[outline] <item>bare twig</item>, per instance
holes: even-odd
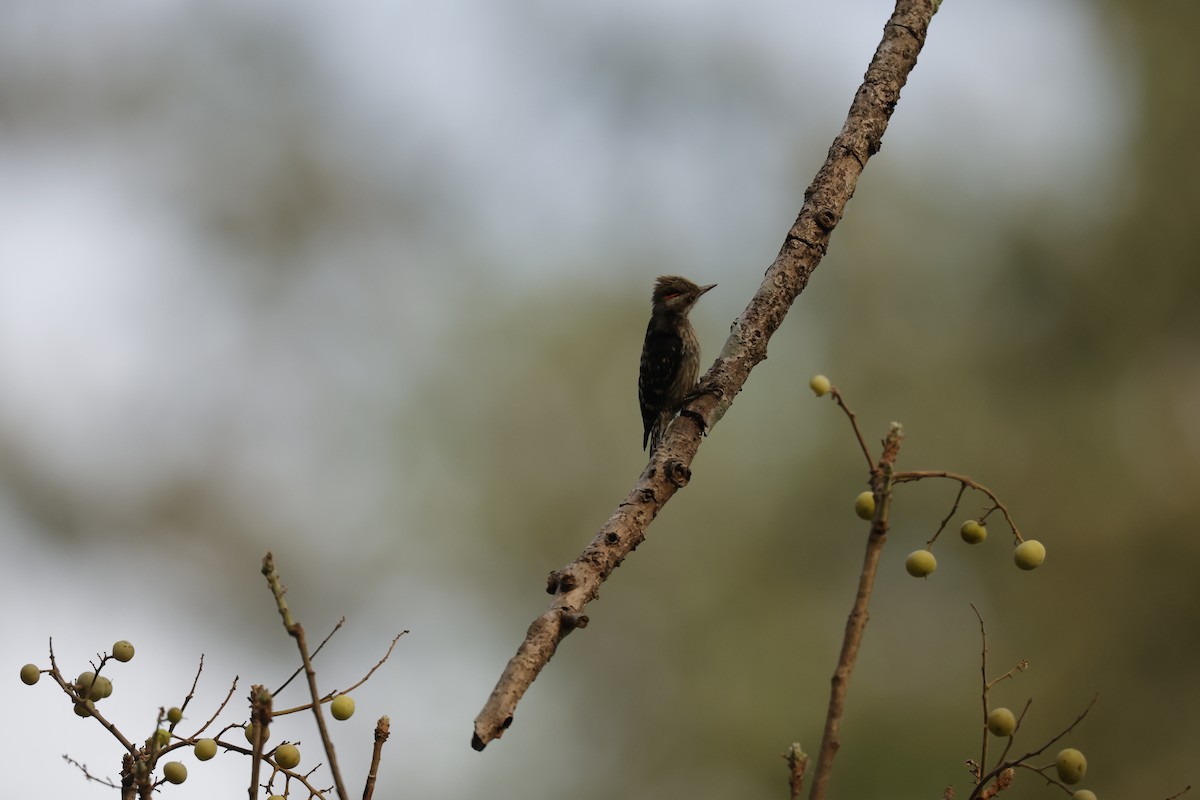
[[[1024,541],[1007,508],[991,490],[975,481],[968,476],[948,471],[933,470],[909,471],[898,473],[894,476],[894,483],[912,482],[927,479],[941,478],[956,481],[965,486],[985,494],[993,502],[993,507],[985,512],[981,518],[981,523],[992,511],[999,510],[1002,514],[1018,542]]]
[[[121,788],[120,784],[115,783],[110,779],[97,776],[91,774],[85,765],[73,759],[65,753],[62,757],[67,763],[79,769],[87,780],[96,782],[104,785],[110,788]]]
[[[371,761],[363,792],[363,800],[372,800],[382,753],[382,748],[390,735],[390,720],[388,716],[383,716],[377,722],[374,737],[374,743]]]
[[[873,475],[877,468],[866,442],[858,425],[856,416],[845,403],[841,394],[835,386],[830,388],[830,393],[838,405],[847,416],[862,452],[867,462],[869,473]]]
[[[968,487],[966,484],[960,484],[956,498],[949,512],[942,520],[936,532],[926,543],[927,548],[931,547],[945,528],[948,523],[956,513],[962,497]]]
[[[780,250],[746,309],[735,322],[720,355],[705,375],[630,492],[575,561],[548,576],[547,591],[554,596],[547,610],[534,620],[474,722],[472,746],[479,751],[509,728],[519,701],[568,633],[587,624],[586,608],[612,571],[645,539],[646,528],[675,493],[689,482],[692,463],[703,433],[715,427],[744,385],[752,369],[766,357],[767,345],[820,262],[869,159],[878,152],[891,115],[923,45],[935,6],[930,0],[898,0],[842,128],[829,149],[827,159],[805,193],[805,201]]]
[[[192,736],[193,740],[197,737],[213,723],[221,713],[233,695],[236,690],[237,684],[240,676],[235,676],[231,686],[226,696],[213,714]]]
[[[892,423],[877,467],[873,470],[872,487],[877,499],[877,508],[871,526],[855,601],[847,621],[839,660],[833,676],[829,704],[809,800],[822,800],[826,793],[834,759],[840,746],[840,723],[843,715],[846,695],[869,615],[868,610],[879,561],[889,528],[893,468],[903,436],[901,425]]]
[[[789,768],[789,784],[791,800],[800,800],[803,792],[803,780],[809,764],[809,756],[802,751],[799,743],[792,743],[784,756]]]
[[[323,648],[341,628],[345,622],[345,618],[343,615],[317,647],[312,653],[310,657],[315,658]],[[303,665],[294,671],[273,693],[277,695],[290,684],[293,679],[303,672]],[[291,712],[290,711],[276,712],[277,715]]]
[[[321,699],[322,703],[340,694],[347,694],[367,682],[374,673],[385,663],[392,653],[395,646],[401,637],[410,631],[404,630],[394,637],[384,655],[366,674],[363,678],[343,690],[326,693]],[[280,716],[310,709],[313,704],[307,703],[302,705],[275,712],[275,716]]]
[[[272,553],[268,552],[263,559],[261,572],[265,577],[274,597],[285,628],[295,641],[304,667],[312,703],[312,709],[339,797],[343,800],[349,800],[339,768],[333,743],[329,735],[320,700],[320,694],[316,683],[315,672],[307,646],[304,629],[300,624],[294,621],[284,598],[285,591],[275,567]]]
[[[260,769],[263,758],[263,749],[266,739],[266,735],[272,716],[271,710],[272,696],[265,686],[257,685],[252,685],[250,697],[252,730],[251,779],[248,791],[249,800],[255,800],[258,792]]]
[[[984,621],[976,606],[972,602],[971,607],[976,615],[979,622],[981,639],[981,683],[982,687],[981,698],[983,717],[984,721],[982,735],[981,756],[977,766],[977,771],[975,777],[977,784],[982,780],[982,772],[986,767],[988,755],[989,735],[987,724],[987,718],[989,713],[988,694],[989,684],[987,678],[987,639]],[[965,484],[960,487],[959,494],[960,498],[965,488]]]

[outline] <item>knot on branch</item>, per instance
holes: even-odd
[[[665,463],[664,468],[666,477],[678,488],[683,488],[690,481],[691,473],[690,467],[680,461],[674,459],[670,459]]]
[[[577,579],[573,574],[566,570],[556,570],[548,573],[546,590],[548,594],[553,594],[570,591],[577,587],[578,583]]]
[[[564,636],[571,631],[577,628],[585,628],[589,621],[589,617],[585,614],[573,611],[564,608],[560,610],[561,631]]]
[[[837,224],[839,220],[839,215],[831,209],[827,208],[823,208],[816,213],[813,219],[822,230],[827,232],[832,230]]]
[[[693,421],[697,426],[701,434],[705,435],[707,431],[707,423],[704,417],[699,413],[686,408],[680,411],[680,417],[685,417]],[[703,392],[695,390],[689,399],[693,400],[700,396]]]

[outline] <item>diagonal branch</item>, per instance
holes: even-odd
[[[586,605],[598,596],[600,585],[644,538],[646,529],[666,502],[690,480],[692,462],[704,432],[716,425],[740,392],[754,366],[766,358],[768,344],[825,253],[833,230],[841,219],[867,161],[878,152],[891,115],[921,49],[935,6],[932,0],[898,0],[842,128],[828,151],[827,159],[804,194],[804,205],[755,295],[734,324],[722,352],[706,374],[630,492],[576,560],[548,577],[547,591],[554,595],[548,609],[534,620],[475,721],[472,745],[478,751],[502,734],[512,722],[517,703],[568,633],[587,624]]]

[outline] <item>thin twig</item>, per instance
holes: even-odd
[[[862,452],[867,462],[869,474],[874,475],[877,467],[872,457],[869,449],[858,425],[856,416],[845,403],[841,394],[835,386],[830,388],[830,393],[838,405],[847,416]]]
[[[804,194],[804,202],[775,259],[746,308],[736,320],[718,358],[704,376],[637,481],[577,559],[549,576],[546,590],[554,596],[547,609],[532,622],[474,722],[472,745],[478,751],[503,734],[512,723],[518,702],[570,632],[587,624],[586,606],[596,598],[605,579],[645,540],[646,530],[670,498],[690,480],[692,464],[703,434],[712,430],[728,410],[755,366],[766,358],[768,344],[821,261],[868,160],[878,152],[892,114],[923,45],[935,8],[931,0],[898,0],[841,128],[827,152],[828,156]]]
[[[404,630],[395,636],[383,657],[369,670],[363,678],[343,690],[330,692],[321,698],[321,703],[341,694],[348,694],[360,686],[366,683],[370,678],[388,659],[392,653],[396,644],[403,635],[408,634],[409,630]],[[302,705],[274,712],[274,716],[280,716],[310,709],[313,704],[307,703]]]
[[[341,628],[345,622],[345,618],[343,615],[314,651],[312,652],[311,657],[314,658],[320,653],[323,648]],[[303,665],[294,671],[273,693],[277,695],[297,677],[303,670]],[[276,716],[290,712],[285,711],[283,712],[275,712]]]
[[[986,767],[988,757],[989,733],[987,722],[989,711],[988,697],[989,685],[987,678],[987,639],[984,621],[976,606],[972,603],[970,607],[974,612],[979,622],[981,641],[981,700],[984,723],[982,733],[981,756],[977,766],[976,781],[977,785],[982,779],[982,772]],[[960,498],[966,487],[962,484],[959,491]]]
[[[192,735],[192,739],[196,738],[214,722],[226,706],[236,690],[238,682],[240,676],[235,676],[231,686],[226,696],[211,717]]]
[[[263,748],[266,740],[265,735],[268,731],[271,718],[272,697],[266,687],[259,685],[252,685],[250,697],[251,713],[251,728],[253,732],[252,743],[251,768],[251,780],[248,792],[250,800],[256,800],[259,784],[260,769],[263,758]]]
[[[994,510],[1000,510],[1018,542],[1024,541],[1007,508],[991,490],[975,481],[968,476],[948,471],[934,470],[925,471],[909,471],[898,473],[894,476],[894,483],[912,482],[925,479],[942,478],[956,481],[970,488],[985,494],[994,504],[994,508],[987,511],[983,516],[983,519]]]
[[[363,792],[363,800],[372,800],[382,753],[382,749],[384,744],[390,736],[390,717],[382,716],[377,722],[374,735],[374,743],[370,765]]]
[[[109,778],[102,778],[91,774],[85,765],[73,759],[65,753],[62,757],[67,763],[79,769],[83,774],[87,780],[96,782],[104,785],[110,788],[116,788],[120,789],[121,785],[114,782]]]
[[[284,598],[285,591],[275,566],[272,553],[268,552],[263,559],[261,570],[274,597],[285,628],[295,641],[303,663],[309,689],[313,712],[335,784],[337,793],[341,800],[349,800],[337,761],[335,749],[324,719],[320,697],[303,627],[292,619],[291,613]]]
[[[804,753],[798,743],[792,743],[784,755],[789,767],[789,787],[791,800],[800,800],[803,793],[803,781],[810,760],[808,755]]]
[[[936,532],[926,543],[927,548],[931,547],[945,528],[948,523],[956,513],[962,497],[968,487],[964,484],[960,484],[956,498],[948,514],[942,520]]]
[[[809,800],[821,800],[825,795],[830,777],[834,758],[840,746],[840,724],[843,714],[848,686],[869,616],[868,610],[881,553],[888,533],[892,488],[891,478],[903,433],[899,423],[893,423],[884,442],[883,452],[872,480],[875,496],[881,498],[872,523],[855,601],[847,621],[839,660],[833,676],[829,704]]]

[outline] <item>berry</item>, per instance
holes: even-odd
[[[173,784],[181,784],[187,779],[187,771],[186,766],[182,763],[177,761],[173,761],[165,764],[163,768],[163,775],[166,780]]]
[[[985,526],[975,520],[968,520],[961,526],[960,531],[961,538],[966,542],[970,544],[976,544],[981,543],[986,539],[987,533]]]
[[[216,755],[217,749],[217,744],[215,740],[211,738],[204,738],[197,741],[194,747],[194,753],[197,759],[201,761],[206,761],[211,759]]]
[[[1078,783],[1086,775],[1087,763],[1086,758],[1079,750],[1072,748],[1067,748],[1062,750],[1057,754],[1055,763],[1058,775],[1062,782],[1071,785]]]
[[[177,707],[172,707],[167,711],[166,718],[172,724],[178,724],[182,719],[182,710]]]
[[[159,747],[163,747],[169,744],[171,736],[169,731],[163,728],[158,728],[154,735],[154,741]]]
[[[247,725],[244,730],[247,741],[253,745],[256,725],[252,723]],[[269,727],[264,727],[262,733],[262,742],[264,743],[269,739],[270,735]]]
[[[275,750],[275,760],[278,765],[285,769],[292,769],[298,765],[301,759],[299,749],[293,745],[284,743]]]
[[[126,640],[120,640],[113,645],[112,650],[112,655],[117,661],[124,662],[128,662],[133,658],[135,650],[132,644]]]
[[[914,577],[925,577],[935,571],[937,564],[934,555],[928,550],[923,550],[914,551],[907,556],[905,562],[905,566],[908,573]]]
[[[1009,708],[999,707],[990,711],[987,717],[987,726],[989,730],[993,735],[1001,737],[1011,735],[1015,729],[1016,725],[1016,718],[1014,714]]]
[[[111,696],[113,690],[112,683],[107,677],[101,676],[97,676],[94,680],[91,690],[89,693],[89,700],[97,701]]]
[[[858,517],[864,520],[872,520],[875,512],[875,500],[872,491],[864,491],[857,496],[854,503],[855,512]]]
[[[1017,546],[1014,551],[1014,561],[1021,570],[1033,570],[1042,564],[1046,555],[1045,547],[1038,540],[1026,540]]]
[[[90,700],[85,700],[87,701],[75,703],[73,708],[74,712],[77,716],[85,718],[91,716],[94,710],[94,703]]]
[[[1095,793],[1089,790],[1077,790],[1072,795],[1071,800],[1097,800],[1097,797]]]
[[[95,680],[95,673],[90,671],[85,671],[80,673],[75,682],[74,686],[78,694],[83,697],[88,697],[92,691]]]
[[[330,710],[332,715],[335,719],[343,721],[349,719],[353,714],[355,710],[355,703],[352,697],[348,695],[342,694],[334,698],[331,704]]]
[[[280,795],[272,795],[267,798],[267,800],[285,800],[284,796]]]
[[[825,396],[831,389],[831,382],[825,375],[817,374],[810,379],[809,386],[817,397]]]
[[[31,686],[37,683],[40,679],[40,669],[34,664],[30,663],[23,666],[20,671],[20,677],[23,683]]]

